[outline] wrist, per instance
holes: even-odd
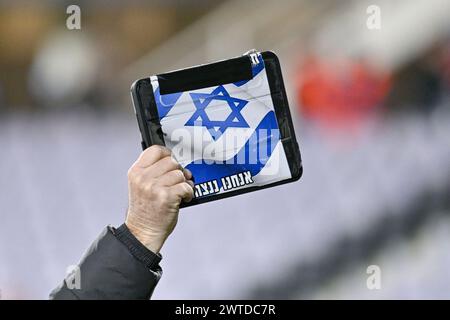
[[[156,254],[158,254],[162,247],[167,237],[161,234],[155,233],[148,230],[143,230],[143,228],[137,227],[132,223],[127,220],[125,224],[130,231],[137,240],[143,244],[146,248],[150,250]]]
[[[147,268],[153,271],[157,272],[159,268],[159,264],[162,258],[159,253],[155,253],[151,250],[146,247],[135,237],[124,223],[117,228],[109,227],[111,231],[120,242],[127,247],[129,251],[135,258],[144,263]]]

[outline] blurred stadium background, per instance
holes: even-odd
[[[163,250],[163,277],[154,294],[154,299],[275,298],[385,299],[412,298],[450,298],[450,28],[450,0],[275,1],[264,0],[226,1],[189,0],[129,1],[18,1],[0,1],[0,298],[43,299],[63,279],[67,266],[74,264],[106,224],[120,225],[127,207],[126,171],[140,152],[140,138],[129,95],[131,81],[155,73],[236,56],[252,48],[275,51],[280,57],[304,164],[304,175],[300,182],[183,210],[177,229]],[[66,29],[66,7],[77,3],[81,9],[81,30]],[[381,290],[369,290],[366,285],[368,265],[381,267]],[[381,30],[371,30],[366,26],[370,4],[381,8]]]

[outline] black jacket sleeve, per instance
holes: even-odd
[[[162,270],[159,265],[161,256],[150,251],[131,234],[124,223],[117,229],[107,226],[88,250],[79,264],[79,285],[74,285],[66,278],[50,295],[50,299],[150,299],[154,289],[162,274]]]

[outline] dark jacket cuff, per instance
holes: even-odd
[[[162,258],[161,254],[156,254],[143,245],[131,232],[125,224],[123,224],[116,229],[111,227],[113,233],[119,241],[123,243],[134,257],[143,263],[151,270],[156,270]]]

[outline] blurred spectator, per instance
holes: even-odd
[[[449,40],[446,45],[443,46],[441,50],[440,62],[441,64],[441,69],[444,81],[443,86],[444,93],[449,93],[450,91],[450,40]]]
[[[315,121],[329,129],[350,129],[355,128],[362,124],[364,120],[371,116],[386,96],[390,87],[390,78],[388,74],[376,70],[363,61],[340,60],[342,61],[320,59],[315,57],[309,57],[303,61],[298,74],[297,85],[300,112],[307,118]]]
[[[96,49],[93,40],[85,33],[66,31],[51,33],[48,38],[38,50],[31,67],[29,82],[30,90],[32,94],[42,106],[59,107],[69,104],[81,103],[94,86],[99,72],[99,60],[100,56]]]
[[[387,108],[392,111],[404,111],[408,110],[429,111],[433,110],[440,100],[444,87],[445,70],[443,57],[441,47],[429,51],[424,55],[417,58],[401,68],[396,72],[393,78],[393,86],[390,94],[386,102]]]

